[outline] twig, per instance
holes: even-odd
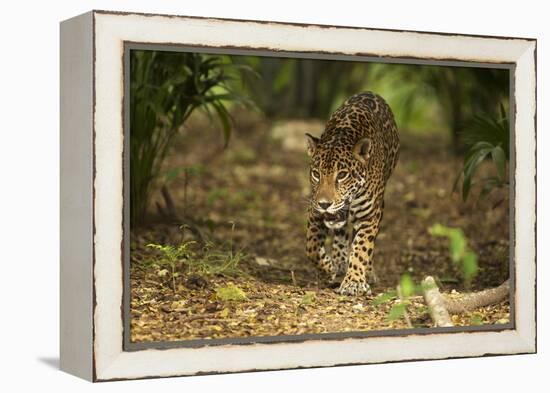
[[[291,275],[291,279],[294,286],[297,286],[296,278],[295,277],[294,270],[290,270]]]
[[[436,327],[449,327],[453,325],[446,307],[446,303],[437,286],[433,277],[427,276],[422,282],[422,287],[425,301],[428,306],[429,312]]]

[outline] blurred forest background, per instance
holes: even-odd
[[[428,274],[434,275],[443,290],[463,291],[497,285],[508,277],[509,71],[505,69],[393,64],[272,57],[215,55],[176,52],[132,51],[130,62],[130,167],[132,340],[149,341],[379,329],[429,325],[426,309],[410,300],[407,307],[396,307],[395,284],[412,287],[407,296],[414,296],[414,283]],[[304,132],[320,135],[331,113],[351,95],[368,89],[384,97],[394,112],[401,139],[401,159],[387,187],[385,215],[375,253],[379,301],[364,302],[338,297],[324,285],[315,268],[304,259],[305,225],[309,184]],[[510,315],[507,304],[453,317],[456,324],[506,323]]]

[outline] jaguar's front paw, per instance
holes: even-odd
[[[340,286],[336,291],[338,293],[342,295],[356,296],[363,295],[371,295],[372,293],[369,285],[364,281],[348,280],[344,279]]]

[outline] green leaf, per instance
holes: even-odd
[[[483,179],[483,186],[479,197],[483,197],[489,194],[493,189],[504,186],[506,183],[502,181],[497,177],[491,177]]]
[[[476,171],[483,160],[491,153],[494,148],[494,146],[484,142],[480,142],[472,147],[472,149],[468,153],[465,162],[463,172],[464,177],[463,188],[463,201],[467,200],[471,186],[473,177]]]
[[[243,95],[234,93],[226,82],[230,80],[231,74],[250,73],[246,68],[231,64],[228,57],[184,52],[161,52],[146,50],[135,50],[130,53],[130,155],[132,159],[130,163],[130,207],[131,221],[136,223],[143,220],[145,210],[150,203],[153,185],[158,178],[164,175],[160,170],[172,144],[173,139],[195,109],[208,112],[208,107],[215,104],[215,110],[222,124],[225,145],[227,145],[231,131],[230,116],[223,103],[228,102],[243,103],[252,107],[253,102]],[[178,175],[174,172],[168,175],[167,181],[172,181]]]
[[[465,178],[463,182],[462,197],[463,201],[466,201],[468,198],[471,188],[472,182],[471,178]]]
[[[502,102],[499,105],[500,113],[502,121],[503,120],[507,120],[507,115],[506,111]]]
[[[506,174],[506,158],[504,150],[499,146],[496,146],[491,152],[492,158],[497,170],[498,178],[502,181],[504,181]]]
[[[400,283],[401,293],[402,295],[405,299],[415,294],[415,285],[411,277],[408,273],[401,275]]]
[[[476,275],[478,271],[478,267],[477,256],[473,251],[469,251],[464,255],[463,262],[463,275],[466,281],[469,282]]]
[[[468,248],[467,239],[462,230],[458,228],[452,228],[446,227],[440,224],[434,224],[429,230],[430,234],[434,236],[443,236],[448,238],[449,242],[449,250],[452,261],[457,264],[461,264],[463,279],[467,282],[473,278],[477,274],[478,268],[476,254]]]
[[[231,123],[229,114],[226,108],[221,103],[217,102],[213,102],[212,105],[216,111],[221,122],[222,123],[224,140],[224,147],[227,147],[228,145],[231,134]]]
[[[433,225],[428,229],[428,230],[431,235],[434,236],[448,236],[449,230],[450,229],[438,223],[437,223]]]
[[[463,173],[462,169],[457,175],[454,182],[453,183],[452,189],[452,193],[456,192],[458,188],[458,185],[463,174]]]
[[[394,321],[399,319],[404,315],[407,305],[404,303],[399,303],[394,305],[393,305],[387,317],[388,321]]]
[[[454,229],[449,232],[449,247],[451,258],[453,262],[458,263],[464,255],[466,248],[467,242],[464,235],[460,229]]]
[[[373,305],[377,306],[381,304],[385,303],[397,297],[397,295],[396,291],[389,291],[376,296],[373,300]]]
[[[509,121],[506,111],[502,102],[499,103],[499,114],[486,114],[482,116],[476,115],[466,126],[463,133],[463,139],[466,144],[471,146],[465,156],[463,168],[461,172],[463,179],[462,196],[464,201],[466,201],[471,191],[471,187],[474,183],[474,177],[478,167],[485,158],[490,154],[496,167],[498,177],[503,184],[506,180],[506,163],[509,159]],[[485,196],[492,190],[488,184],[483,186],[480,196]]]

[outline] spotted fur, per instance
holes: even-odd
[[[398,160],[399,144],[397,129],[391,110],[383,98],[370,92],[365,92],[353,96],[346,100],[343,105],[332,114],[321,137],[317,138],[307,134],[310,159],[311,200],[308,213],[307,243],[306,247],[308,258],[316,263],[334,282],[339,275],[346,273],[337,291],[345,295],[370,294],[369,282],[374,281],[373,258],[374,246],[383,212],[385,186]],[[330,252],[326,250],[328,238],[332,238]]]

